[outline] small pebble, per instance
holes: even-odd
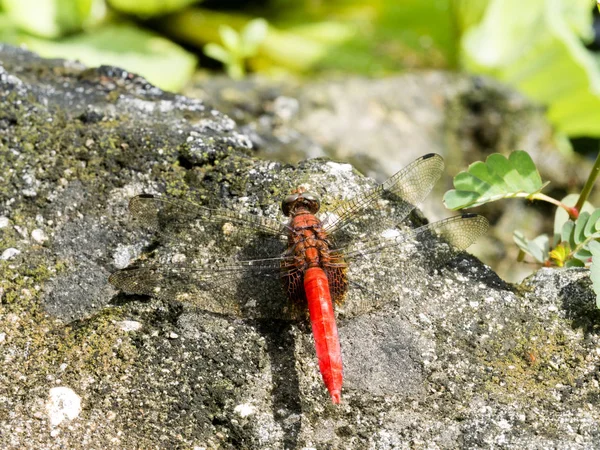
[[[142,324],[137,321],[125,320],[117,323],[118,327],[122,330],[126,332],[135,331],[139,330],[142,326]]]
[[[9,220],[8,218],[4,216],[0,216],[0,228],[4,228],[8,226],[9,224]]]
[[[56,387],[51,389],[50,390],[48,400],[46,404],[46,411],[48,415],[49,421],[52,427],[56,427],[65,420],[73,420],[81,413],[81,399],[73,390],[67,387]]]
[[[9,248],[5,250],[4,251],[0,257],[1,260],[8,260],[21,253],[18,249],[14,248]]]
[[[48,240],[48,237],[45,232],[41,229],[34,229],[31,233],[31,235],[32,239],[39,243],[42,243]]]

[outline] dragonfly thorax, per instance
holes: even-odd
[[[289,217],[305,213],[315,214],[320,208],[320,198],[314,193],[304,191],[302,188],[299,188],[283,199],[281,208],[285,216]]]

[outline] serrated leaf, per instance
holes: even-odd
[[[510,154],[508,159],[502,155],[497,153],[489,156],[484,163],[478,162],[471,164],[467,170],[459,173],[454,179],[454,189],[447,192],[444,196],[444,203],[448,209],[459,209],[477,206],[489,202],[505,198],[520,197],[527,197],[541,190],[544,186],[538,171],[530,156],[525,151],[515,151]]]
[[[509,160],[512,165],[516,169],[520,176],[519,183],[516,187],[524,187],[525,192],[535,192],[543,187],[543,182],[535,164],[529,154],[524,151],[514,151],[509,156]]]

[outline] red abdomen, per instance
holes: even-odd
[[[309,310],[317,357],[321,374],[332,399],[333,403],[340,403],[341,399],[342,375],[342,362],[340,346],[327,276],[320,267],[311,267],[304,273],[304,287]]]

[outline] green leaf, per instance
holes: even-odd
[[[136,15],[145,18],[171,13],[182,9],[191,4],[198,3],[198,0],[108,0],[108,2],[113,9],[128,14]]]
[[[557,131],[573,136],[600,136],[600,67],[597,56],[584,47],[593,35],[591,5],[589,0],[554,0],[550,1],[490,0],[480,21],[467,29],[461,41],[463,67],[468,71],[492,76],[512,86],[538,102],[547,106],[547,116]]]
[[[256,55],[259,46],[263,41],[267,35],[268,27],[267,21],[259,18],[250,21],[243,29],[241,35],[241,52],[244,57],[251,57]]]
[[[530,255],[538,262],[543,263],[549,258],[549,239],[548,235],[543,234],[531,240],[527,239],[522,232],[515,230],[513,234],[513,240],[521,250]]]
[[[573,247],[572,239],[571,239],[573,232],[575,228],[575,223],[571,221],[567,221],[563,226],[563,228],[561,231],[561,242],[565,242],[568,243],[571,248]]]
[[[504,198],[527,197],[541,190],[544,186],[538,171],[530,156],[525,151],[515,151],[510,154],[508,159],[500,154],[492,154],[487,158],[485,163],[477,162],[470,165],[467,171],[460,172],[454,179],[454,190],[447,191],[444,197],[444,202],[447,208],[455,210],[479,205]]]
[[[591,235],[594,231],[598,231],[599,230],[598,226],[600,225],[599,221],[600,219],[600,208],[592,212],[584,230],[584,234],[587,235]]]
[[[231,55],[225,48],[218,44],[214,43],[209,43],[204,46],[203,49],[204,54],[209,57],[221,62],[224,64],[228,64],[231,59]]]
[[[76,59],[91,67],[98,66],[103,64],[117,66],[145,77],[150,82],[165,90],[178,91],[185,85],[194,72],[197,61],[195,57],[177,45],[161,37],[133,26],[123,24],[107,26],[84,34],[80,34],[58,41],[50,41],[28,36],[21,37],[19,42],[26,45],[32,50],[44,57]]]
[[[590,268],[590,278],[592,282],[592,288],[596,295],[596,304],[599,309],[600,307],[600,243],[597,241],[591,241],[589,244],[589,248],[592,254],[592,262]]]
[[[241,53],[240,41],[240,37],[237,31],[227,25],[223,25],[219,27],[219,34],[223,43],[224,47],[230,52],[237,55]]]
[[[567,243],[570,251],[566,259],[567,261],[573,259],[579,260],[583,264],[587,264],[592,256],[592,252],[590,246],[594,242],[600,238],[600,233],[595,226],[600,216],[600,208],[591,213],[583,211],[575,221],[570,220],[564,223],[560,235],[560,241],[562,244]]]
[[[103,0],[72,0],[68,1],[60,0],[4,0],[2,4],[4,11],[11,20],[15,24],[25,31],[34,35],[47,38],[57,38],[98,22],[104,18],[106,10]]]
[[[572,258],[574,259],[570,259],[565,262],[565,267],[581,267],[581,268],[585,267],[585,263],[580,260],[576,259]]]
[[[555,215],[554,226],[554,238],[553,245],[556,246],[561,240],[561,235],[562,229],[565,223],[570,220],[568,213],[562,208],[557,208]],[[579,194],[569,194],[560,201],[567,206],[575,206],[579,198]],[[581,209],[580,213],[586,212],[592,214],[595,210],[594,206],[590,203],[586,201]],[[597,219],[600,218],[600,212],[597,212]],[[589,235],[592,233],[588,231],[585,235]],[[590,227],[594,225],[594,223],[587,225]]]
[[[575,244],[578,244],[584,241],[586,237],[584,231],[591,215],[587,212],[582,212],[575,223],[575,228],[573,231],[573,239]]]

